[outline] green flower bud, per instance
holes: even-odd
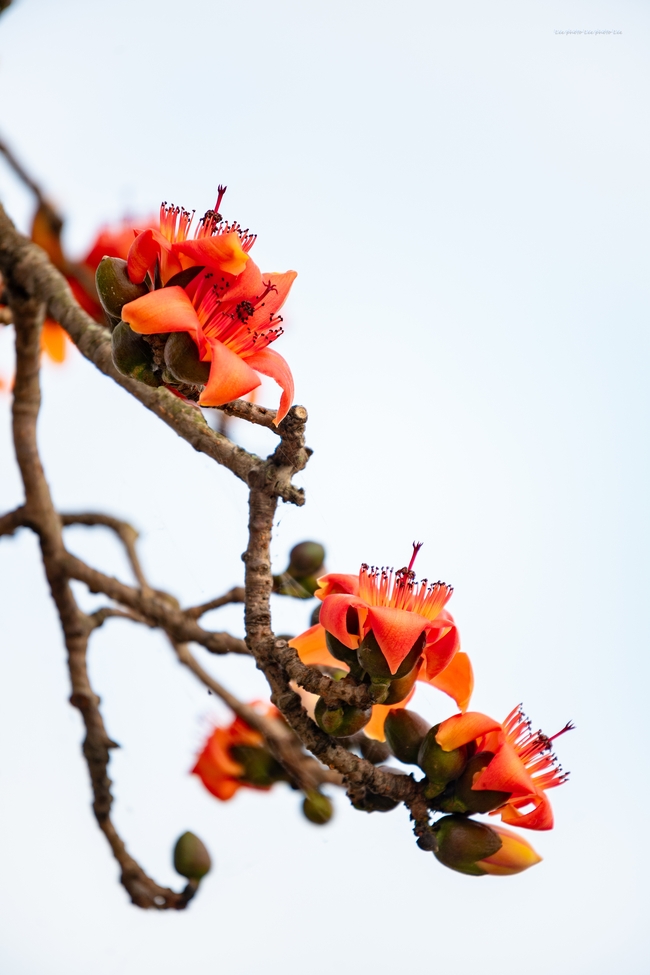
[[[305,541],[298,544],[291,549],[289,565],[287,571],[293,578],[300,579],[317,575],[323,567],[325,556],[325,548],[320,544],[313,541]]]
[[[423,635],[418,638],[406,657],[402,662],[396,672],[393,675],[372,631],[369,631],[361,643],[357,652],[358,660],[362,668],[374,679],[393,680],[403,678],[412,671],[422,654],[424,643]]]
[[[373,764],[377,765],[387,761],[390,757],[391,753],[390,749],[385,742],[380,741],[367,737],[362,731],[358,736],[358,740],[355,742],[358,746],[362,756]]]
[[[438,724],[429,730],[423,740],[418,755],[417,763],[427,776],[428,782],[425,788],[425,795],[430,799],[442,793],[448,783],[458,778],[467,764],[467,747],[464,745],[450,751],[444,751],[435,739],[440,726]]]
[[[196,344],[188,332],[177,332],[169,334],[165,344],[164,353],[165,365],[174,378],[179,382],[198,385],[205,385],[208,381],[210,370],[210,362],[201,362]]]
[[[229,749],[233,759],[244,767],[244,772],[240,779],[248,784],[262,788],[268,788],[276,782],[286,779],[286,771],[264,747],[252,745],[234,745]]]
[[[153,354],[150,346],[141,336],[131,330],[127,323],[120,321],[112,333],[112,356],[114,364],[121,374],[135,379],[149,386],[156,387],[163,385],[162,378],[153,369]]]
[[[333,815],[334,810],[331,800],[316,789],[307,793],[303,801],[302,808],[303,813],[308,820],[317,825],[323,825],[329,822]]]
[[[315,708],[315,716],[316,722],[321,729],[334,737],[349,737],[362,729],[370,720],[372,708],[362,709],[352,705],[341,703],[335,707],[328,707],[323,698],[319,698]]]
[[[141,297],[149,292],[149,288],[146,283],[134,284],[127,275],[127,261],[112,257],[103,257],[98,266],[95,275],[96,286],[99,298],[104,311],[111,317],[120,319],[123,306],[127,303]]]
[[[325,635],[327,647],[332,656],[348,665],[354,676],[359,675],[364,672],[360,668],[357,656],[357,651],[347,647],[330,633],[326,631]]]
[[[310,619],[310,626],[313,626],[319,623],[320,617],[320,612],[322,604],[319,602],[312,612]]]
[[[454,811],[462,812],[483,813],[491,811],[503,805],[510,798],[511,793],[493,790],[476,790],[472,789],[473,782],[495,756],[490,752],[481,752],[474,755],[468,762],[462,774],[455,783],[453,797]]]
[[[502,847],[502,841],[498,834],[488,826],[465,817],[452,815],[439,820],[432,828],[437,842],[437,849],[434,854],[438,860],[446,866],[461,873],[477,876],[482,876],[488,872],[476,863],[493,855]]]
[[[211,869],[211,858],[203,842],[192,832],[187,831],[179,837],[175,845],[173,853],[173,864],[176,872],[190,880],[200,881]]]
[[[397,759],[407,764],[417,764],[420,747],[430,727],[429,723],[416,712],[405,709],[394,709],[389,712],[384,725],[384,730],[388,744]]]

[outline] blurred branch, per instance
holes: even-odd
[[[79,514],[61,514],[62,526],[82,525],[89,526],[101,526],[109,528],[116,534],[124,546],[127,556],[135,577],[142,589],[150,590],[144,576],[135,547],[135,542],[139,536],[137,531],[128,523],[107,515],[99,513],[81,513]]]
[[[245,602],[245,592],[244,587],[234,587],[222,596],[196,606],[185,609],[185,615],[193,619],[198,619],[207,612],[221,607],[228,604],[241,603]]]

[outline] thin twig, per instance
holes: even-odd
[[[61,515],[62,524],[66,527],[76,525],[107,527],[117,535],[124,547],[135,578],[142,589],[149,590],[150,588],[145,578],[135,546],[135,542],[139,536],[137,531],[128,523],[114,517],[100,513],[86,512],[88,513],[70,513]]]
[[[239,603],[245,602],[245,591],[243,587],[238,586],[234,587],[222,596],[213,599],[205,603],[184,609],[185,615],[192,619],[198,619],[207,612],[221,607],[228,604]]]

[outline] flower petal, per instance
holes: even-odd
[[[270,349],[267,348],[246,357],[247,364],[258,372],[275,380],[283,390],[278,411],[274,423],[278,425],[288,412],[293,402],[294,390],[293,378],[288,365],[282,356]]]
[[[416,613],[391,607],[369,607],[364,632],[371,629],[388,664],[391,673],[395,673],[414,645],[421,634],[428,629],[429,621]]]
[[[534,781],[526,770],[514,747],[507,742],[503,742],[488,765],[474,781],[472,788],[476,790],[493,790],[507,792],[520,796],[525,796],[533,794],[537,791]]]
[[[199,319],[191,302],[184,290],[177,286],[152,291],[124,305],[122,312],[122,319],[129,324],[133,330],[141,334],[151,334],[188,331],[195,339],[199,324]]]
[[[467,712],[463,714],[457,714],[443,721],[436,735],[436,740],[443,750],[450,751],[494,730],[502,731],[501,723],[480,712]]]
[[[349,632],[347,628],[347,616],[350,609],[356,610],[360,615],[360,628],[363,628],[363,618],[367,610],[367,605],[356,596],[338,593],[329,596],[324,600],[321,607],[319,619],[325,629],[349,649],[357,649],[360,641],[360,636]]]
[[[317,665],[328,666],[348,670],[347,665],[333,657],[327,648],[325,628],[319,623],[289,641],[289,645],[297,651],[301,661],[307,665]]]
[[[258,375],[243,359],[221,342],[215,339],[207,339],[211,352],[211,365],[209,378],[199,400],[201,406],[219,406],[238,398],[258,387],[260,383]]]
[[[474,678],[471,663],[467,654],[459,651],[453,657],[451,661],[442,671],[431,679],[420,675],[418,679],[426,682],[452,697],[461,711],[466,711],[474,686]]]
[[[431,681],[439,674],[449,666],[460,647],[460,641],[457,628],[452,620],[451,627],[446,631],[438,626],[439,621],[437,618],[434,625],[427,628],[427,640],[424,651],[424,666],[427,679]]]
[[[315,593],[316,598],[323,600],[328,596],[332,594],[339,594],[343,593],[358,596],[359,590],[359,575],[330,573],[317,580],[320,587]]]
[[[503,822],[521,827],[538,830],[548,830],[553,828],[554,822],[552,808],[549,800],[543,791],[539,790],[537,795],[531,800],[534,804],[534,809],[526,813],[520,813],[512,803],[508,803],[498,811]]]
[[[172,248],[173,252],[190,258],[196,264],[238,275],[243,271],[249,258],[242,247],[240,237],[234,230],[230,233],[173,243]]]
[[[501,848],[493,855],[477,862],[478,866],[483,868],[489,875],[511,875],[522,871],[540,862],[541,858],[527,841],[516,833],[498,826],[490,825],[491,829],[498,834],[502,842]]]

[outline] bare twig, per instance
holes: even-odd
[[[117,535],[124,547],[135,578],[142,589],[149,590],[149,586],[145,579],[135,547],[135,543],[138,537],[138,532],[126,522],[105,514],[89,512],[85,513],[70,513],[61,515],[62,525],[67,526],[78,525],[107,527]]]
[[[185,615],[193,619],[198,619],[207,612],[221,607],[228,604],[237,603],[243,603],[245,600],[245,591],[243,587],[238,586],[233,588],[223,595],[207,602],[184,610]]]

